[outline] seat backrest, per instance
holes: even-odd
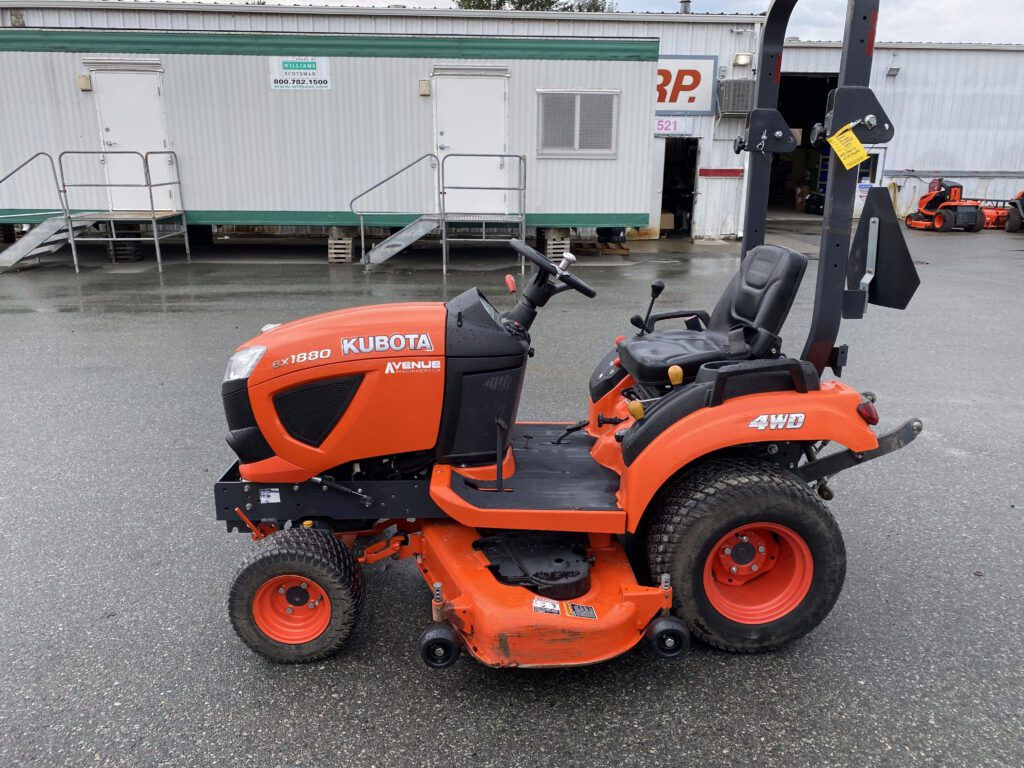
[[[807,256],[781,246],[760,245],[749,252],[712,313],[708,327],[711,332],[725,333],[738,326],[750,326],[777,337],[791,308],[807,265]]]

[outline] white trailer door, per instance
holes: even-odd
[[[147,152],[167,150],[168,146],[161,91],[161,74],[154,71],[97,71],[92,75],[100,127],[101,142],[103,150]],[[145,180],[142,160],[137,155],[106,155],[105,160],[106,179],[108,184],[143,184]],[[150,209],[149,193],[145,187],[109,187],[110,210],[146,210]],[[150,159],[151,180],[154,184],[171,181],[176,170],[170,165],[169,156],[157,156]],[[152,190],[155,210],[174,210],[178,208],[175,186],[160,186]]]
[[[435,100],[435,127],[437,152],[444,165],[446,187],[513,187],[507,180],[516,176],[508,174],[509,160],[501,158],[454,157],[444,162],[445,156],[464,154],[502,154],[507,152],[506,92],[507,78],[501,76],[439,75],[434,78]],[[507,213],[508,192],[491,190],[450,190],[445,199],[446,213]]]

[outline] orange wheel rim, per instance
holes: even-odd
[[[316,639],[326,630],[331,618],[331,607],[329,599],[321,586],[307,577],[291,574],[269,578],[257,591],[252,600],[252,616],[257,627],[269,638],[280,643],[295,645],[309,642]]]
[[[711,550],[705,562],[703,577],[704,590],[712,606],[727,619],[740,624],[766,624],[782,618],[792,612],[808,595],[813,575],[813,559],[805,540],[789,528],[775,523],[753,523],[736,528],[721,538]]]
[[[942,228],[945,220],[943,214],[936,214],[935,219],[935,226],[938,228]]]

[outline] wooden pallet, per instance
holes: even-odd
[[[354,258],[354,238],[350,237],[344,237],[340,238],[328,238],[328,263],[352,263]]]
[[[589,257],[613,255],[626,257],[630,255],[630,249],[627,245],[620,243],[604,243],[593,241],[579,242],[572,248],[572,253],[578,257]]]

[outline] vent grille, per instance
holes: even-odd
[[[321,445],[343,416],[354,396],[363,377],[359,375],[328,380],[302,386],[289,390],[274,397],[275,408],[285,430],[295,439],[313,446]]]
[[[539,95],[540,101],[539,153],[561,155],[569,154],[592,155],[608,155],[616,152],[618,92],[562,92],[541,91]]]
[[[724,117],[744,117],[754,108],[755,90],[755,80],[749,79],[726,79],[720,81],[718,85],[718,106],[719,114]]]

